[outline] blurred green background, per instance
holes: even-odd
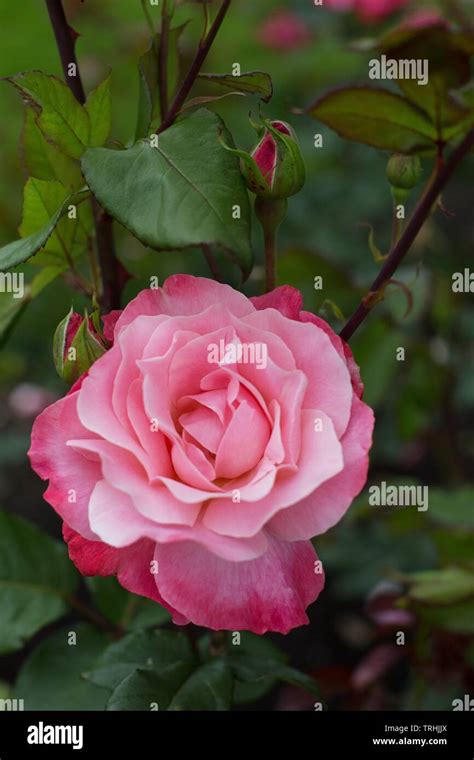
[[[332,707],[349,709],[416,708],[451,709],[451,701],[473,688],[474,648],[469,644],[474,628],[474,603],[470,595],[448,594],[442,598],[411,593],[407,575],[423,570],[436,570],[435,588],[443,587],[443,567],[472,567],[474,518],[472,476],[474,460],[474,312],[471,294],[452,294],[451,275],[472,265],[474,245],[473,183],[474,169],[472,155],[458,172],[442,198],[452,217],[437,213],[427,223],[397,276],[409,286],[415,304],[406,319],[404,294],[392,287],[386,302],[377,308],[351,343],[366,386],[366,401],[375,408],[377,420],[369,483],[418,484],[430,486],[430,509],[369,507],[367,487],[339,526],[314,542],[325,564],[327,587],[319,602],[311,610],[311,626],[284,637],[271,637],[290,654],[293,663],[318,678]],[[307,182],[302,192],[290,201],[289,214],[281,233],[279,280],[302,289],[306,309],[322,314],[338,330],[342,325],[323,301],[334,301],[347,318],[378,271],[368,247],[366,222],[373,225],[378,246],[385,252],[390,241],[391,195],[384,175],[388,154],[344,141],[324,126],[294,111],[314,101],[324,90],[342,83],[367,82],[368,55],[349,51],[349,42],[379,32],[381,27],[363,27],[354,17],[314,8],[310,0],[239,0],[230,12],[204,70],[227,73],[237,61],[244,72],[259,69],[270,72],[276,92],[271,103],[262,107],[265,116],[291,121],[298,135],[307,166]],[[0,504],[58,534],[60,521],[41,498],[43,486],[30,470],[26,456],[33,413],[45,393],[57,398],[66,388],[55,374],[50,350],[54,329],[73,303],[77,311],[84,301],[58,281],[28,307],[0,355]],[[138,0],[69,1],[64,4],[71,23],[80,34],[76,50],[87,92],[113,70],[113,138],[127,144],[133,136],[136,116],[138,58],[147,47],[148,33]],[[27,0],[20,4],[1,4],[0,77],[33,68],[62,75],[44,4],[38,0]],[[19,146],[24,110],[19,96],[8,83],[0,81],[0,245],[17,238],[25,176]],[[211,276],[200,251],[169,254],[148,252],[124,230],[115,229],[120,259],[135,277],[126,286],[124,302],[145,285],[152,273],[162,280],[175,271]],[[382,581],[396,585],[379,589],[382,607],[394,595],[397,609],[408,609],[414,617],[407,630],[407,643],[394,654],[395,628],[375,618],[368,597]],[[216,105],[240,147],[250,148],[255,137],[247,119],[249,110],[258,115],[258,101],[230,97]],[[306,26],[306,38],[293,48],[273,46],[264,30],[269,18],[282,11],[291,12]],[[311,701],[292,687],[282,687],[253,707],[281,709],[311,708]],[[191,57],[201,26],[200,8],[186,2],[179,7],[179,16],[195,18],[183,40],[184,66]],[[253,225],[257,265],[243,290],[252,295],[262,291],[260,231]],[[0,658],[0,678],[12,679],[22,658]],[[316,292],[312,284],[316,275],[323,275],[324,289]],[[323,134],[324,149],[314,148],[314,134]],[[396,361],[396,348],[405,347],[405,361]]]

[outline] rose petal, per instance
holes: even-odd
[[[326,531],[339,521],[366,482],[368,465],[368,452],[371,446],[374,417],[372,410],[356,397],[353,398],[351,421],[341,443],[343,448],[344,468],[339,474],[324,483],[306,498],[288,509],[275,515],[269,524],[272,533],[281,540],[291,541],[307,539]]]
[[[307,411],[303,412],[303,431],[302,450],[297,472],[279,472],[271,491],[266,497],[246,508],[240,503],[234,503],[228,499],[217,498],[207,506],[203,519],[205,525],[216,532],[235,537],[249,537],[256,533],[280,510],[293,504],[313,492],[323,483],[340,471],[343,465],[342,450],[330,419],[320,411]],[[314,425],[316,417],[321,420],[322,430],[316,432]]]
[[[154,542],[144,539],[131,546],[121,549],[115,549],[101,542],[87,540],[64,523],[63,528],[63,537],[68,546],[70,558],[81,573],[86,576],[105,576],[116,575],[119,582],[125,589],[135,594],[149,598],[167,608],[173,615],[173,622],[183,625],[190,621],[168,605],[159,594],[156,582],[156,577],[151,571],[155,548]]]
[[[116,334],[138,316],[146,314],[150,315],[163,314],[182,316],[197,314],[203,311],[212,303],[221,303],[230,311],[238,317],[253,311],[253,307],[246,297],[231,287],[205,278],[181,274],[169,277],[164,283],[163,288],[144,290],[140,292],[136,298],[131,301],[123,311],[115,327]]]
[[[216,630],[249,630],[261,635],[268,631],[287,633],[293,628],[308,623],[306,607],[317,598],[324,585],[324,574],[315,572],[317,556],[310,542],[283,543],[272,540],[263,556],[253,561],[236,563],[217,558],[193,543],[157,545],[155,556],[159,564],[158,584],[160,593],[169,604],[177,609],[195,624]]]
[[[97,480],[101,478],[100,464],[86,458],[66,445],[68,438],[84,435],[91,436],[91,432],[84,428],[79,419],[76,409],[78,390],[53,404],[43,411],[35,420],[31,435],[31,446],[28,453],[32,466],[41,478],[50,482],[44,497],[65,521],[85,536],[92,539],[97,538],[90,526],[87,511],[90,496]]]

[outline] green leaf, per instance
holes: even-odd
[[[74,591],[77,584],[77,575],[68,558],[66,548],[29,523],[5,512],[0,513],[0,654],[20,648],[24,642],[44,626],[62,616],[68,609],[67,596]]]
[[[137,605],[134,610],[132,615],[125,622],[129,630],[137,630],[161,626],[171,622],[171,615],[166,609],[154,601],[143,598],[140,598]]]
[[[244,72],[237,76],[231,74],[199,73],[199,78],[213,83],[231,90],[253,95],[259,95],[262,100],[266,103],[270,101],[273,95],[273,87],[272,80],[269,74],[261,71],[254,71],[250,72]]]
[[[166,709],[173,695],[173,686],[156,672],[142,669],[137,669],[131,673],[119,684],[110,697],[107,704],[107,711],[141,711]]]
[[[137,596],[128,592],[120,585],[115,577],[102,577],[87,578],[86,582],[92,595],[96,607],[107,619],[114,623],[131,630],[155,626],[160,626],[170,622],[171,617],[169,612],[163,607],[154,601]]]
[[[15,685],[14,694],[17,699],[24,699],[25,710],[104,710],[109,691],[98,687],[85,680],[81,675],[83,671],[91,668],[107,644],[107,637],[91,625],[83,623],[71,623],[70,625],[54,633],[38,645],[29,656],[21,668]],[[76,633],[76,645],[68,643],[69,633]]]
[[[56,211],[47,223],[41,229],[25,238],[13,242],[0,249],[0,271],[4,271],[26,261],[36,254],[39,250],[45,246],[56,227],[59,221],[67,212],[69,205],[78,204],[90,196],[89,191],[81,191],[68,197]]]
[[[426,115],[413,104],[404,98],[387,90],[365,87],[349,87],[334,90],[325,95],[308,108],[307,112],[334,130],[342,137],[381,149],[405,153],[423,152],[433,149],[436,138],[436,130]]]
[[[109,136],[111,127],[111,74],[90,93],[85,104],[85,109],[89,117],[90,129],[88,139],[88,146],[103,146]]]
[[[148,50],[141,56],[138,67],[139,79],[139,95],[137,121],[135,133],[135,140],[149,136],[152,124],[159,115],[159,48],[161,35],[157,34],[150,41]],[[179,51],[178,46],[180,37],[187,25],[187,23],[170,30],[168,38],[169,53],[168,60],[168,95],[172,96],[176,88],[179,74]]]
[[[27,238],[45,227],[70,194],[67,189],[60,182],[52,180],[48,181],[41,180],[30,177],[24,186],[22,222],[19,228],[19,232],[22,238]],[[67,219],[61,219],[58,223],[48,240],[47,245],[49,251],[62,254],[65,248],[69,250],[75,233],[76,221],[71,222]]]
[[[148,140],[141,140],[128,150],[120,151],[97,148],[88,149],[82,158],[82,167],[88,185],[102,206],[145,245],[157,249],[174,249],[203,245],[220,245],[233,255],[246,275],[250,272],[252,260],[250,237],[250,210],[247,190],[240,172],[238,160],[219,144],[219,133],[226,128],[217,114],[201,110],[175,124],[159,136],[158,147],[153,147]],[[233,209],[238,204],[242,218],[233,220]],[[227,143],[231,138],[227,132],[225,139]]]
[[[227,98],[233,96],[245,97],[244,93],[239,92],[229,92],[219,96],[214,95],[204,96],[199,96],[195,98],[188,100],[179,113],[181,114],[196,107],[204,106],[210,103],[214,103]]]
[[[419,572],[406,577],[410,584],[409,596],[414,600],[429,604],[448,604],[464,600],[474,594],[474,572],[458,567],[447,567],[437,570]]]
[[[26,102],[34,108],[38,114],[37,123],[46,138],[54,142],[59,149],[73,158],[79,158],[88,144],[90,129],[89,118],[87,112],[78,102],[66,84],[53,75],[48,75],[38,71],[31,71],[12,76],[7,79],[19,90]]]
[[[30,300],[36,297],[61,274],[67,270],[68,266],[65,262],[63,263],[58,262],[57,264],[49,264],[41,269],[31,282],[28,287],[29,292],[31,297]]]
[[[194,657],[188,640],[184,634],[180,632],[158,630],[160,631],[142,631],[129,634],[119,641],[109,646],[92,671],[87,673],[86,677],[92,682],[99,686],[113,690],[117,688],[121,682],[137,670],[149,670],[171,682],[179,685],[193,669]]]
[[[26,307],[29,301],[26,290],[23,298],[14,298],[11,293],[0,293],[0,348],[3,348],[11,333]]]
[[[470,76],[470,57],[474,51],[472,40],[467,36],[455,32],[443,25],[436,25],[426,28],[412,28],[401,26],[385,34],[378,42],[378,49],[390,59],[397,60],[428,60],[429,79],[427,83],[419,85],[417,80],[410,77],[404,77],[397,80],[397,84],[411,101],[426,112],[436,126],[440,138],[449,139],[451,132],[449,127],[465,120],[468,115],[467,110],[450,95],[449,91],[468,83]]]
[[[213,711],[220,711],[229,710],[231,706],[233,689],[233,681],[231,669],[224,658],[216,658],[198,668],[181,687],[174,697],[169,705],[168,710],[173,711],[196,711],[200,710]]]
[[[278,285],[290,284],[299,289],[303,295],[305,309],[317,314],[322,307],[325,300],[329,299],[337,303],[343,312],[352,310],[357,292],[346,271],[340,269],[319,253],[297,248],[285,249],[279,258],[278,275]],[[315,288],[316,278],[321,278],[322,288]]]
[[[459,603],[438,607],[418,607],[417,612],[425,622],[432,626],[453,632],[468,635],[474,635],[474,600],[470,599]]]
[[[237,675],[239,664],[251,664],[256,660],[264,659],[273,661],[277,664],[284,665],[287,657],[267,638],[246,632],[240,632],[240,644],[230,646],[231,660],[236,666],[233,673]],[[237,704],[254,702],[267,694],[278,680],[270,674],[261,678],[249,680],[240,680],[237,676],[234,684],[234,694],[233,701]]]
[[[63,153],[53,144],[47,141],[37,123],[37,115],[32,107],[27,107],[25,111],[25,118],[22,136],[22,154],[26,169],[30,176],[43,180],[57,180],[70,190],[77,190],[84,184],[78,162]]]
[[[291,684],[306,690],[316,696],[320,696],[319,687],[314,679],[298,670],[272,658],[232,653],[228,657],[229,664],[236,678],[243,682],[254,683],[262,682],[268,679],[277,679]]]
[[[448,527],[470,529],[474,529],[474,511],[473,507],[474,499],[474,488],[467,486],[466,487],[448,491],[443,491],[440,489],[430,489],[429,510],[429,514],[430,518]]]
[[[17,298],[11,293],[0,293],[0,348],[3,348],[9,337],[24,311],[33,298],[40,294],[45,288],[65,270],[66,266],[52,265],[44,268],[35,276],[29,284],[24,286],[24,294],[22,298]]]

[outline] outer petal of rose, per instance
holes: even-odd
[[[115,377],[121,362],[121,356],[119,348],[115,346],[91,365],[89,373],[82,384],[77,400],[77,411],[80,421],[86,429],[111,442],[128,449],[138,456],[142,450],[134,435],[120,424],[112,405],[111,391]],[[91,437],[74,435],[69,438]]]
[[[266,551],[267,541],[265,535],[261,533],[250,538],[240,539],[217,535],[198,522],[193,527],[185,526],[161,526],[147,519],[137,512],[130,497],[114,488],[104,481],[99,481],[92,494],[89,507],[90,519],[97,537],[108,545],[118,548],[128,546],[145,537],[163,543],[181,543],[189,541],[198,543],[222,558],[235,562],[246,561],[260,556]]]
[[[114,310],[103,316],[102,315],[103,329],[104,336],[109,343],[113,344],[114,340],[114,332],[116,323],[122,313],[122,310]]]
[[[235,328],[236,335],[242,344],[264,344],[266,348],[266,356],[261,357],[264,359],[269,356],[275,364],[283,369],[288,371],[297,369],[294,356],[289,346],[285,342],[280,335],[272,331],[267,330],[256,320],[253,322],[246,318],[251,315],[247,315],[243,318],[232,317],[232,322]],[[261,363],[256,365],[259,369],[261,375],[266,368],[262,360]],[[245,366],[241,361],[239,366]],[[256,313],[252,311],[252,315]]]
[[[308,384],[302,408],[321,409],[331,418],[338,435],[342,436],[349,421],[352,392],[349,372],[345,361],[334,348],[331,341],[323,330],[317,328],[314,324],[297,322],[284,317],[280,312],[273,309],[268,309],[242,318],[250,324],[258,324],[260,328],[277,333],[291,350],[298,368],[304,372],[308,380]]]
[[[69,438],[85,435],[90,438],[92,434],[83,427],[78,417],[76,408],[78,391],[61,399],[43,411],[35,420],[31,436],[31,446],[28,453],[33,468],[42,479],[49,479],[49,486],[44,495],[45,500],[74,528],[90,539],[97,538],[89,524],[87,508],[91,494],[96,483],[102,476],[99,463],[85,459],[82,455],[67,447],[66,443]],[[76,492],[74,501],[70,500],[72,491]]]
[[[279,473],[272,490],[266,497],[247,508],[241,503],[234,503],[229,499],[220,498],[212,501],[207,507],[203,517],[203,524],[217,533],[237,537],[248,537],[256,534],[278,511],[295,503],[306,497],[327,480],[342,470],[343,464],[342,449],[331,421],[323,412],[306,410],[302,415],[302,440],[301,455],[298,464],[298,471],[287,474]],[[317,416],[322,422],[322,430],[315,432],[314,421]]]
[[[187,275],[173,275],[165,281],[163,288],[144,290],[126,306],[116,324],[115,331],[116,336],[123,327],[130,323],[138,316],[144,314],[152,315],[163,314],[182,316],[197,314],[203,311],[211,304],[217,302],[224,304],[229,311],[238,316],[250,313],[254,308],[248,298],[231,287],[209,279]]]
[[[285,543],[271,540],[264,555],[254,561],[235,563],[219,559],[195,544],[189,543],[177,545],[157,545],[155,556],[159,564],[158,583],[159,590],[164,599],[194,623],[211,629],[250,630],[257,634],[263,634],[268,631],[287,633],[294,628],[308,623],[306,609],[318,596],[324,585],[324,574],[315,572],[316,554],[310,542]]]
[[[149,520],[160,524],[193,525],[200,511],[201,504],[184,504],[173,497],[168,490],[158,482],[152,484],[148,482],[145,470],[139,461],[128,451],[102,440],[94,439],[90,440],[83,439],[68,441],[68,446],[85,454],[97,455],[100,459],[102,474],[109,485],[130,497],[138,512]]]
[[[255,297],[250,299],[258,310],[272,308],[276,309],[288,318],[302,322],[312,322],[326,333],[341,357],[345,358],[350,372],[353,385],[355,392],[361,397],[363,390],[359,369],[355,362],[349,346],[341,340],[331,328],[327,322],[310,312],[302,311],[302,296],[300,291],[290,286],[282,286],[263,296]],[[354,0],[343,0],[349,8]]]
[[[351,421],[342,441],[344,460],[344,468],[342,472],[323,484],[311,495],[288,509],[277,513],[267,525],[275,536],[286,541],[303,540],[325,532],[339,521],[366,482],[368,466],[368,452],[371,446],[374,417],[372,410],[355,396],[353,401]]]
[[[128,547],[120,549],[113,548],[101,542],[87,540],[63,522],[63,537],[68,546],[70,558],[82,575],[89,576],[105,576],[116,575],[119,582],[124,588],[135,594],[149,598],[167,608],[173,615],[173,621],[177,624],[185,624],[189,622],[186,618],[179,614],[164,601],[158,592],[155,575],[150,572],[152,562],[154,558],[155,545],[153,541],[144,539]]]
[[[343,341],[331,328],[329,324],[319,317],[309,312],[301,311],[298,319],[302,322],[311,322],[316,325],[326,333],[341,357],[345,359],[349,370],[354,391],[359,397],[362,397],[364,386],[361,380],[360,371],[358,366],[355,361],[351,350],[348,344]]]
[[[264,295],[251,298],[250,300],[257,310],[262,310],[271,308],[278,310],[285,316],[291,319],[297,320],[302,307],[302,297],[301,292],[291,286],[286,285],[275,288],[273,291]]]

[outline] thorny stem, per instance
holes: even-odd
[[[266,275],[265,284],[265,290],[267,293],[275,289],[276,285],[276,251],[277,233],[276,229],[272,229],[264,228],[264,242],[265,264],[265,271]]]
[[[168,67],[169,37],[171,18],[168,9],[168,0],[163,0],[162,13],[162,20],[160,40],[158,55],[159,65],[159,85],[160,107],[161,119],[164,121],[168,112]]]
[[[97,245],[103,281],[101,304],[105,312],[120,306],[120,291],[118,273],[118,264],[115,252],[111,218],[102,212],[96,200],[92,199],[92,203]],[[61,60],[65,81],[79,103],[84,104],[86,99],[75,52],[75,33],[69,26],[65,15],[62,0],[45,0]],[[69,68],[71,64],[75,64],[75,76],[69,76]]]
[[[376,296],[392,276],[407,253],[429,215],[441,192],[452,176],[458,166],[474,145],[474,128],[466,136],[444,164],[437,161],[434,173],[416,207],[404,231],[390,252],[388,257],[371,287],[369,292],[352,315],[340,333],[342,339],[348,341],[363,322],[377,300]]]
[[[391,249],[395,245],[398,240],[400,236],[402,225],[400,220],[397,215],[397,202],[394,198],[393,203],[392,226]]]
[[[89,621],[103,630],[112,634],[116,638],[123,636],[124,630],[120,627],[108,622],[101,614],[86,604],[75,595],[67,595],[66,599],[70,606],[78,612],[81,616]]]
[[[204,40],[200,41],[195,57],[187,74],[181,85],[179,90],[173,101],[166,117],[162,122],[156,133],[159,134],[172,125],[177,117],[188,95],[192,88],[222,24],[232,1],[230,0],[223,0],[222,4],[208,33]]]

